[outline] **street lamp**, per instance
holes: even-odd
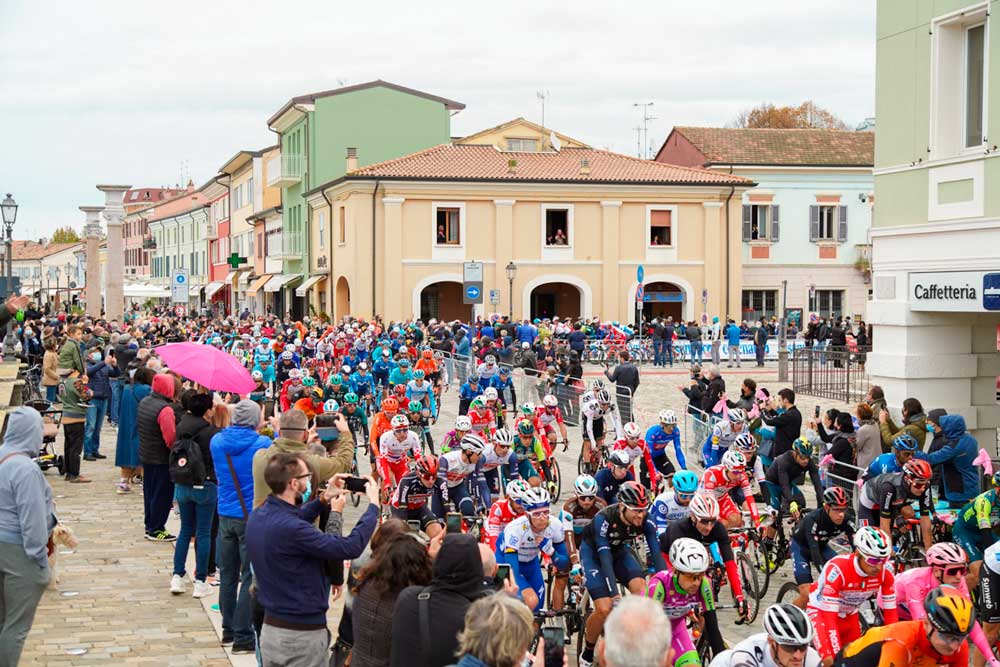
[[[509,319],[513,320],[513,283],[515,279],[518,268],[514,262],[511,261],[506,265],[505,270],[509,285]]]
[[[12,293],[12,232],[17,216],[18,206],[10,193],[6,193],[6,197],[0,205],[0,212],[6,234],[5,239],[7,262],[6,268],[7,282],[7,291]]]

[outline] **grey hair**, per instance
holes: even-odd
[[[719,366],[713,363],[710,363],[705,366],[703,370],[704,373],[709,374],[714,378],[720,376],[720,370]]]
[[[523,603],[501,592],[478,599],[469,608],[466,614],[464,628],[458,635],[459,642],[457,656],[469,654],[494,667],[515,667],[521,664],[526,652],[530,647],[534,634],[532,614]],[[667,619],[661,610],[660,615]]]
[[[670,622],[660,605],[645,596],[630,595],[623,598],[616,608],[607,617],[604,627],[604,659],[607,667],[663,667],[667,653],[671,646],[672,636]]]

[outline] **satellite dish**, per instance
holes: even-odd
[[[71,289],[75,289],[77,287],[77,283],[75,281],[71,281],[69,285]]]
[[[555,151],[559,151],[561,148],[561,144],[558,139],[554,132],[555,131],[550,131],[550,135],[549,138],[550,144]]]

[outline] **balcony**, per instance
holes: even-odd
[[[871,283],[872,261],[872,244],[856,244],[856,258],[854,266],[857,270],[863,274],[866,283]]]
[[[300,259],[304,253],[303,235],[300,233],[290,233],[286,231],[284,233],[272,235],[268,235],[266,253],[267,257],[280,260],[293,260]]]
[[[267,185],[270,186],[283,188],[292,186],[301,181],[304,170],[304,161],[301,155],[289,155],[280,155],[273,158],[267,163]]]
[[[143,238],[142,247],[145,250],[156,250],[157,244],[155,238],[151,236]]]

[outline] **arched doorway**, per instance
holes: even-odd
[[[583,292],[575,285],[564,282],[548,282],[537,286],[530,292],[530,318],[552,318],[556,316],[563,318],[577,319],[581,316],[583,309]]]
[[[684,290],[676,284],[668,282],[652,282],[644,286],[644,296],[642,310],[644,319],[648,321],[654,318],[662,318],[671,317],[676,321],[682,320],[685,295]]]
[[[336,284],[334,301],[335,307],[335,318],[339,321],[346,316],[351,315],[350,290],[348,282],[346,278],[341,275]]]
[[[425,322],[432,318],[447,321],[458,319],[465,321],[469,319],[472,307],[463,304],[462,283],[450,281],[440,281],[425,286],[420,292],[419,303],[420,301],[419,314],[420,319]]]

